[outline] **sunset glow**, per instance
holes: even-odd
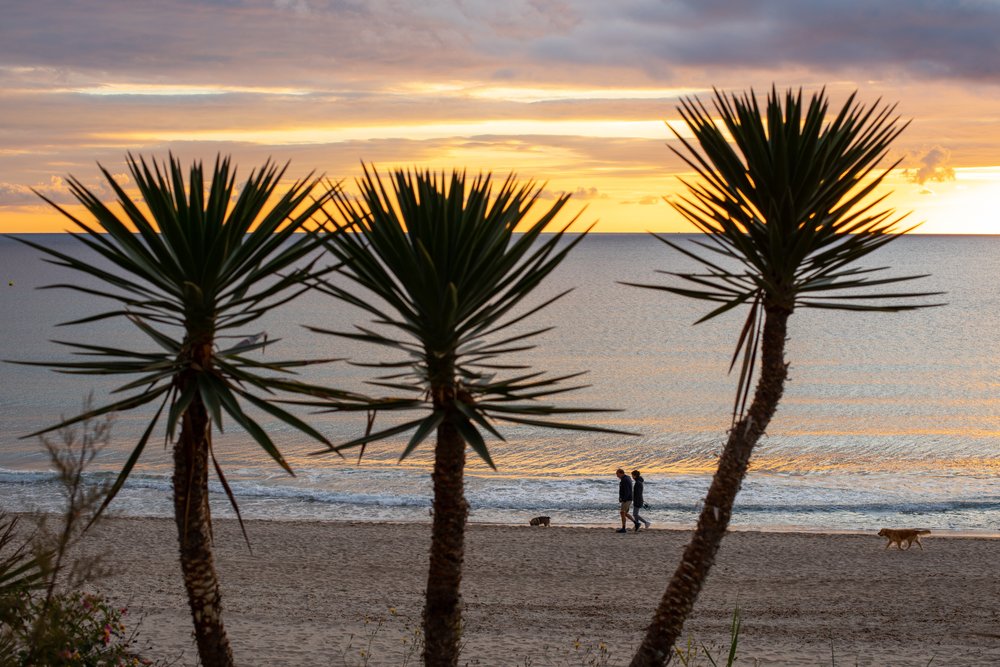
[[[98,138],[125,143],[146,143],[191,141],[247,143],[282,146],[332,144],[355,141],[384,140],[392,139],[414,141],[453,139],[467,139],[479,137],[534,136],[636,139],[667,139],[670,135],[665,123],[657,121],[574,120],[568,121],[512,119],[440,123],[345,127],[329,126],[277,129],[226,129],[212,130],[109,133]],[[684,131],[683,124],[675,121],[673,125]]]
[[[676,143],[671,127],[687,135],[676,108],[681,97],[697,96],[708,104],[714,87],[724,91],[800,87],[807,93],[826,87],[835,105],[856,89],[862,103],[895,102],[901,119],[912,121],[885,162],[901,161],[887,181],[893,206],[921,224],[918,233],[1000,234],[994,203],[1000,193],[1000,73],[992,59],[965,54],[992,53],[1000,11],[993,5],[953,7],[933,2],[917,11],[900,0],[875,11],[846,2],[817,3],[771,12],[768,3],[733,6],[726,12],[687,2],[573,3],[464,3],[458,12],[441,3],[414,6],[370,1],[348,11],[326,0],[292,2],[160,3],[141,12],[118,2],[85,8],[45,0],[10,8],[0,29],[0,95],[5,122],[0,134],[0,232],[59,231],[64,225],[31,190],[70,204],[63,180],[69,173],[97,187],[97,163],[122,173],[125,152],[164,158],[169,150],[187,160],[230,154],[245,171],[266,160],[291,161],[290,178],[316,171],[351,182],[363,160],[382,167],[409,166],[509,173],[546,184],[548,193],[573,192],[572,203],[599,232],[692,231],[662,200],[680,192],[677,177],[689,169],[668,148]],[[935,24],[932,37],[915,28]]]

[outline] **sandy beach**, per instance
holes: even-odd
[[[884,541],[874,535],[734,532],[725,539],[720,558],[686,630],[697,642],[720,647],[726,641],[733,608],[739,604],[744,619],[737,664],[820,665],[838,665],[928,665],[1000,665],[1000,577],[996,569],[1000,541],[986,538],[927,536],[922,550],[883,550]],[[253,552],[249,552],[234,521],[217,521],[216,547],[228,629],[239,665],[364,665],[359,651],[370,649],[370,665],[414,664],[419,657],[405,640],[420,623],[429,533],[427,524],[248,522]],[[627,664],[688,535],[682,531],[658,530],[622,536],[609,529],[470,525],[463,591],[466,629],[462,665],[597,665],[602,642],[610,665]],[[197,664],[180,577],[171,520],[115,518],[97,527],[86,549],[107,548],[107,563],[118,571],[98,587],[117,602],[129,604],[132,623],[142,614],[141,639],[149,655],[184,665]]]

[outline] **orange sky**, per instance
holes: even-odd
[[[691,231],[662,199],[677,192],[684,165],[667,149],[680,95],[709,96],[712,85],[731,90],[803,87],[808,93],[825,86],[836,104],[857,88],[863,103],[898,102],[898,114],[913,122],[896,143],[888,160],[903,159],[900,168],[890,175],[891,203],[926,233],[1000,234],[1000,57],[1000,6],[927,1],[918,7],[902,0],[799,3],[775,0],[756,3],[632,0],[620,3],[531,0],[401,3],[379,0],[353,5],[327,0],[164,1],[142,6],[119,0],[90,5],[41,0],[7,9],[0,33],[0,232],[61,232],[67,225],[31,193],[32,187],[61,202],[70,201],[63,179],[68,173],[99,189],[97,161],[116,173],[124,172],[124,153],[211,160],[218,151],[232,155],[245,173],[268,157],[292,163],[292,178],[316,169],[334,178],[354,178],[362,160],[379,165],[490,170],[545,182],[548,193],[571,192],[583,226],[597,219],[600,232]]]

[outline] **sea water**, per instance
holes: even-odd
[[[758,446],[734,511],[733,527],[756,529],[869,530],[884,525],[925,527],[937,531],[1000,533],[1000,237],[906,236],[865,258],[863,266],[888,268],[886,275],[931,274],[901,288],[947,293],[922,300],[948,305],[902,313],[858,313],[801,308],[791,317],[786,355],[791,371],[779,409]],[[746,311],[735,311],[694,326],[710,304],[621,283],[680,284],[660,271],[691,270],[692,262],[649,235],[590,235],[581,242],[527,304],[536,304],[568,288],[574,291],[527,321],[536,327],[555,327],[515,360],[554,375],[587,371],[579,382],[587,387],[557,398],[558,405],[615,409],[573,419],[581,423],[638,433],[627,436],[499,424],[504,441],[488,441],[497,469],[490,469],[470,451],[466,488],[472,522],[520,523],[542,513],[558,524],[613,526],[617,521],[617,468],[642,470],[646,483],[647,517],[659,526],[693,526],[730,423],[737,377],[726,373]],[[400,463],[405,436],[345,453],[342,459],[267,415],[258,415],[296,473],[290,477],[236,425],[227,421],[215,440],[217,454],[245,517],[320,520],[427,521],[431,502],[432,441]],[[54,339],[150,350],[152,343],[122,319],[65,327],[55,325],[113,307],[113,302],[65,290],[38,290],[43,286],[82,278],[42,260],[38,251],[0,237],[0,358],[22,361],[72,360],[72,355]],[[0,364],[0,508],[54,511],[62,501],[38,438],[21,437],[77,412],[89,391],[100,405],[116,385],[114,378],[58,374],[37,366]],[[308,293],[242,333],[266,332],[270,342],[260,359],[343,358],[365,362],[393,358],[368,346],[308,332],[302,324],[342,330],[369,323],[367,314],[317,293]],[[162,435],[148,447],[111,509],[121,515],[168,516],[171,512],[171,448]],[[111,442],[91,468],[90,480],[113,480],[153,411],[116,415]],[[309,369],[304,380],[361,391],[377,372],[342,361]],[[345,442],[363,433],[364,415],[304,414],[333,442]],[[87,257],[80,243],[65,234],[26,237],[75,256]],[[232,515],[220,485],[213,480],[214,513]],[[390,425],[394,418],[379,414],[375,427]],[[691,248],[697,236],[673,236]]]

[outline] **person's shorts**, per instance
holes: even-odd
[[[621,512],[623,512],[627,513],[630,509],[631,505],[631,501],[625,501],[620,503],[621,507],[620,508]]]

